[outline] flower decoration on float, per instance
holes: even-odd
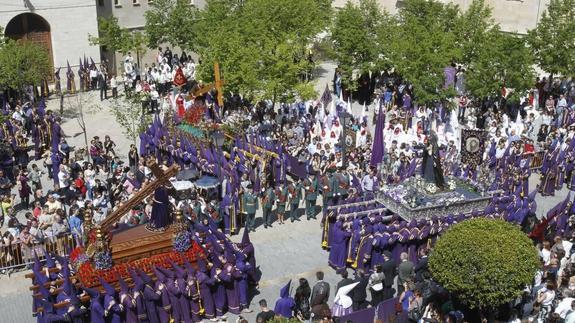
[[[94,265],[97,270],[103,270],[112,268],[113,263],[112,261],[112,257],[109,251],[105,250],[104,251],[100,251],[95,253],[94,256]]]

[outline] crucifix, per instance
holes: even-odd
[[[121,217],[127,213],[134,207],[143,201],[147,197],[155,191],[155,189],[165,184],[169,183],[169,179],[177,174],[179,170],[179,166],[175,163],[165,171],[161,170],[161,169],[154,160],[150,159],[148,166],[156,178],[154,181],[145,185],[128,200],[105,218],[100,224],[101,227],[109,230],[114,223],[120,220]]]
[[[220,108],[222,108],[224,103],[223,100],[223,85],[225,84],[225,80],[221,79],[220,71],[219,67],[219,63],[214,63],[214,68],[215,82],[207,84],[196,89],[192,91],[192,96],[197,97],[202,95],[212,90],[212,89],[216,89],[217,93],[217,102]]]

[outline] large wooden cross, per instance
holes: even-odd
[[[109,230],[113,224],[120,220],[121,217],[127,213],[155,191],[159,187],[169,182],[169,179],[177,174],[179,170],[179,166],[176,163],[169,167],[166,171],[162,171],[155,161],[151,160],[148,162],[148,166],[156,178],[156,179],[150,183],[146,184],[127,201],[106,217],[99,225],[106,230]]]
[[[216,89],[217,93],[217,102],[220,108],[224,106],[223,97],[223,85],[225,84],[225,80],[222,79],[220,74],[219,63],[214,63],[214,68],[215,82],[207,84],[193,91],[192,92],[192,96],[197,97],[202,95],[212,90],[212,89]]]

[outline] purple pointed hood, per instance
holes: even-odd
[[[137,268],[138,273],[145,284],[152,286],[153,282],[153,279],[145,272],[139,268]]]
[[[34,279],[36,283],[36,284],[41,285],[50,281],[46,276],[41,270],[37,270],[34,268],[32,268],[32,272],[34,273]]]
[[[133,268],[129,268],[128,270],[131,277],[134,283],[134,287],[137,291],[141,291],[144,287],[144,282],[136,272]]]
[[[118,280],[120,287],[120,291],[123,293],[127,293],[129,292],[129,288],[127,284],[124,279],[120,276],[118,276]]]
[[[45,262],[47,267],[50,268],[55,268],[56,266],[54,259],[52,257],[49,252],[48,253],[46,249],[44,249],[44,253],[46,262]]]
[[[169,261],[172,266],[176,276],[179,279],[183,279],[186,277],[186,273],[184,269],[170,259]]]
[[[166,281],[166,277],[165,276],[157,266],[153,266],[153,270],[155,277],[156,275],[157,280],[161,282],[165,282]]]
[[[249,230],[244,229],[244,230],[241,242],[242,246],[247,246],[245,245],[251,244],[251,243],[249,235]]]
[[[174,279],[176,277],[174,271],[158,266],[157,269],[168,279]]]
[[[280,298],[286,298],[290,296],[290,291],[291,279],[285,286],[281,288],[280,293]]]
[[[92,299],[97,299],[101,296],[100,292],[97,289],[85,287],[83,289],[91,298]]]
[[[36,252],[36,250],[33,251],[34,258],[34,262],[33,267],[32,269],[39,272],[40,271],[41,271],[43,266],[42,265],[40,262],[40,261]]]
[[[110,296],[114,296],[116,293],[116,291],[114,287],[109,284],[106,280],[101,277],[98,277],[101,284],[105,291],[106,295]]]
[[[200,258],[196,261],[198,268],[198,270],[202,272],[207,272],[207,263],[205,259],[201,258]]]
[[[195,275],[196,270],[193,267],[190,262],[186,259],[184,259],[184,263],[183,264],[185,269],[187,270],[189,276],[190,275]]]

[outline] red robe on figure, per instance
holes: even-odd
[[[184,116],[185,112],[184,99],[183,95],[179,94],[176,100],[177,113],[180,118],[181,118]]]
[[[178,67],[178,68],[176,71],[173,82],[174,86],[179,87],[180,87],[186,84],[187,82],[187,80],[183,72],[181,67]]]

